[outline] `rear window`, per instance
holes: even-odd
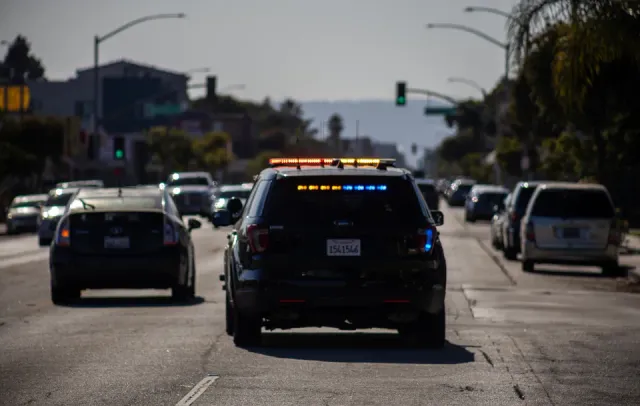
[[[127,209],[162,209],[162,202],[160,197],[131,197],[119,198],[115,197],[111,198],[95,198],[87,197],[85,198],[74,200],[70,207],[72,209],[99,209],[97,210],[110,209],[118,210]]]
[[[607,194],[600,190],[545,190],[540,192],[533,206],[531,215],[534,216],[563,218],[613,218],[615,214],[614,209]]]
[[[494,205],[502,205],[507,195],[507,193],[494,192],[487,192],[479,194],[478,198],[479,202],[483,202],[490,203]]]
[[[218,195],[217,197],[226,199],[230,198],[235,197],[242,199],[247,199],[252,191],[249,189],[245,189],[243,190],[233,190],[221,191]]]
[[[420,184],[418,183],[417,185],[420,191],[425,195],[431,194],[435,194],[437,193],[434,185],[432,184]]]
[[[181,177],[176,179],[172,179],[166,184],[171,187],[180,186],[208,186],[210,181],[205,177]]]
[[[463,193],[469,193],[470,189],[471,190],[474,185],[468,184],[460,184],[459,186],[458,184],[456,191],[459,191]]]
[[[66,206],[70,200],[73,194],[71,193],[65,193],[63,194],[59,194],[51,195],[46,201],[44,205],[48,207],[61,206]]]
[[[336,176],[334,177],[304,177],[284,179],[276,181],[267,201],[264,214],[269,217],[270,221],[285,224],[297,224],[328,225],[337,220],[350,220],[356,225],[414,225],[418,227],[427,221],[412,183],[404,179],[387,177],[358,177]]]
[[[522,186],[517,195],[515,203],[516,212],[520,214],[524,214],[531,198],[537,187],[538,186],[530,186],[526,187]]]

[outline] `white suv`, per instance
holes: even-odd
[[[618,264],[618,253],[620,234],[616,226],[615,211],[609,192],[604,186],[595,184],[559,183],[540,184],[533,194],[521,223],[520,235],[523,271],[532,272],[536,263],[600,266],[604,274],[615,275],[620,271]]]

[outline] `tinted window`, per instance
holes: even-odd
[[[537,187],[538,186],[529,186],[527,187],[521,187],[518,193],[516,198],[515,205],[516,212],[520,214],[524,214],[531,198]]]
[[[434,185],[432,184],[417,184],[418,187],[422,193],[425,197],[430,196],[432,196],[437,194],[437,192]]]
[[[478,199],[478,203],[485,203],[491,205],[491,206],[496,205],[502,207],[505,198],[508,193],[490,192],[487,192],[479,194]]]
[[[66,194],[52,195],[50,196],[45,203],[45,206],[51,207],[52,206],[66,206],[73,195],[70,193],[64,193]]]
[[[233,197],[235,197],[243,199],[247,199],[251,192],[250,188],[245,190],[225,191],[220,192],[217,197],[219,198],[223,198],[227,199]]]
[[[172,180],[167,183],[168,186],[188,186],[192,185],[201,186],[208,186],[209,182],[207,178],[203,177],[185,177]]]
[[[614,210],[607,194],[600,190],[545,190],[540,192],[533,206],[531,215],[534,216],[563,218],[614,218]]]
[[[87,197],[81,200],[77,199],[71,204],[71,209],[84,209],[85,205],[89,209],[111,209],[162,209],[161,197],[133,197],[119,198],[115,197],[111,198],[104,198],[106,197],[96,198]]]
[[[412,183],[406,180],[398,178],[366,177],[309,177],[305,177],[285,179],[276,181],[267,201],[266,215],[273,221],[285,224],[303,224],[328,225],[337,220],[350,220],[356,225],[419,225],[421,220],[426,221]],[[367,186],[386,186],[386,190],[366,190]],[[341,190],[309,190],[312,186],[333,188]],[[362,185],[365,190],[355,190]],[[352,186],[352,190],[348,190],[348,186]]]

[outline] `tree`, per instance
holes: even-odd
[[[191,137],[182,130],[170,129],[163,127],[158,127],[150,130],[147,134],[150,154],[156,158],[164,167],[166,173],[187,170],[190,162],[195,156],[193,152],[193,145]]]
[[[248,163],[247,168],[247,178],[252,179],[254,175],[258,175],[261,171],[269,166],[269,159],[272,158],[282,157],[283,156],[281,152],[276,150],[266,150],[261,152],[253,159]]]
[[[230,136],[224,132],[210,132],[197,139],[193,140],[193,144],[192,149],[198,166],[212,172],[225,168],[233,158],[231,151],[228,147],[230,143]]]
[[[328,143],[339,152],[340,150],[340,146],[341,134],[344,128],[343,121],[342,117],[338,114],[334,113],[329,119],[327,123],[329,134]]]
[[[31,45],[24,36],[18,35],[10,45],[2,63],[3,70],[0,74],[3,79],[8,80],[12,83],[22,83],[25,79],[34,80],[45,80],[45,69],[41,61],[31,53]]]

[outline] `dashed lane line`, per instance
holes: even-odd
[[[208,388],[210,386],[220,377],[216,375],[211,374],[204,378],[191,389],[175,406],[188,406],[193,404]]]

